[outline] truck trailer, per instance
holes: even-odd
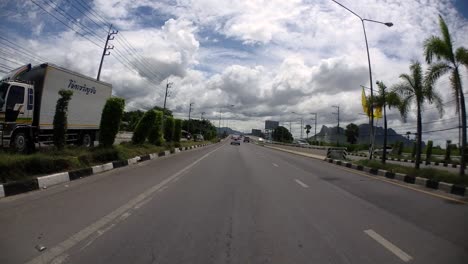
[[[0,146],[13,148],[20,152],[28,152],[34,149],[36,143],[43,144],[53,144],[53,122],[57,100],[59,96],[58,92],[63,89],[73,91],[73,95],[69,103],[67,115],[68,115],[66,142],[86,146],[91,146],[96,138],[99,130],[102,111],[107,99],[112,95],[112,85],[57,66],[49,63],[44,63],[33,67],[29,64],[14,70],[7,74],[0,82]]]

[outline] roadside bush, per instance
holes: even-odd
[[[399,142],[398,144],[398,148],[397,152],[398,156],[401,156],[402,154],[404,145],[403,142]]]
[[[166,117],[166,119],[164,125],[164,137],[167,142],[172,142],[174,137],[174,118],[172,117]]]
[[[411,157],[414,159],[415,158],[417,145],[415,141],[413,144],[412,152],[411,153]]]
[[[106,162],[120,160],[120,158],[119,151],[113,147],[108,147],[110,148],[97,148],[92,152],[91,153],[91,161],[95,163],[102,162]]]
[[[68,104],[71,99],[73,92],[69,90],[60,90],[58,93],[61,97],[57,100],[55,113],[53,121],[53,140],[54,144],[59,150],[63,149],[66,143],[67,120]]]
[[[99,139],[99,145],[102,146],[108,147],[113,145],[120,126],[124,110],[125,104],[125,100],[121,98],[113,97],[108,99],[103,109],[101,117]]]
[[[138,123],[135,129],[134,133],[132,137],[132,143],[135,144],[143,144],[147,138],[151,129],[153,126],[155,122],[156,118],[156,112],[153,110],[148,110],[143,116]]]
[[[176,142],[180,142],[181,136],[182,124],[182,120],[178,119],[175,119],[174,122],[174,130],[173,141]]]
[[[426,163],[430,163],[432,154],[433,142],[434,141],[429,140],[426,147]]]
[[[447,140],[446,145],[446,149],[445,156],[444,160],[447,162],[449,162],[451,159],[451,155],[452,147],[451,140]]]
[[[163,117],[163,112],[161,111],[156,111],[156,117],[148,136],[148,141],[152,144],[156,145],[157,146],[161,146],[164,142],[164,140],[162,131]]]

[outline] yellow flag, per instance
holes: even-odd
[[[378,118],[378,119],[382,118],[382,107],[375,107],[374,110],[374,118]]]
[[[368,103],[367,100],[364,88],[362,88],[362,96],[361,101],[362,99],[362,105],[364,113],[368,115],[369,116],[370,116]]]

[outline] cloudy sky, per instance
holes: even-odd
[[[105,59],[101,79],[113,84],[113,94],[125,98],[128,110],[144,109],[163,104],[166,82],[173,83],[167,105],[177,116],[187,118],[190,101],[194,103],[193,116],[199,119],[202,112],[217,125],[220,111],[225,125],[243,131],[264,127],[264,119],[277,120],[289,126],[289,121],[293,122],[293,134],[299,135],[299,118],[313,125],[311,113],[318,113],[318,125],[336,125],[335,104],[340,106],[341,127],[351,122],[359,124],[367,122],[367,118],[362,114],[360,85],[370,86],[363,30],[360,20],[330,0],[257,0],[235,1],[213,0],[110,1],[106,0],[0,0],[0,71],[6,71],[21,64],[48,61],[91,76],[96,76],[109,24],[119,31],[109,43],[115,47]],[[341,0],[341,2],[365,18],[394,23],[393,27],[372,23],[366,24],[370,51],[373,79],[383,81],[389,86],[399,82],[398,74],[407,72],[411,60],[423,61],[422,44],[427,37],[438,34],[438,14],[444,17],[451,31],[455,47],[468,46],[468,5],[466,0]],[[423,132],[458,126],[457,117],[451,104],[453,99],[447,78],[443,78],[436,86],[446,104],[445,112],[441,119],[433,105],[427,105],[423,117]],[[393,108],[389,112],[390,126],[398,132],[416,131],[414,110],[405,124]],[[425,133],[424,140],[431,139],[441,142],[448,138],[458,142],[458,130]],[[463,81],[468,90],[467,70],[462,69]]]

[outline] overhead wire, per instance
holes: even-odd
[[[131,62],[131,60],[127,58],[127,56],[121,52],[117,51],[118,56],[122,57],[121,59],[117,59],[117,61],[123,64],[127,63],[128,64],[137,69],[137,74],[146,73],[142,77],[149,80],[156,82],[158,81],[153,78],[155,77],[150,77],[151,73],[141,69],[139,66]],[[50,15],[68,28],[75,32],[89,41],[97,47],[102,48],[103,45],[99,45],[99,44],[92,40],[87,36],[71,27],[65,22],[50,12],[49,12],[42,6],[38,2],[31,0],[34,4]],[[86,28],[88,32],[95,37],[97,38],[100,37],[95,35],[97,34],[87,27],[80,23],[81,24],[74,23],[77,27],[81,29]],[[71,16],[66,16],[61,14],[65,19],[73,23],[75,18]],[[57,12],[60,13],[56,8],[53,9]],[[127,68],[132,68],[125,65],[123,65]],[[50,5],[52,8],[54,7]]]

